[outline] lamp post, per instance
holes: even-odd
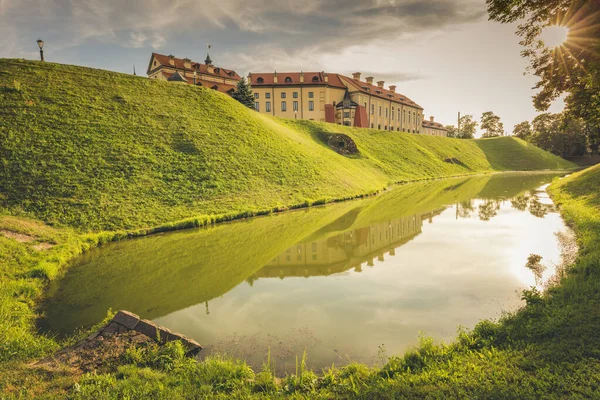
[[[194,82],[194,86],[196,85],[197,73],[198,72],[194,70],[193,74]]]
[[[44,41],[38,38],[37,43],[40,50],[40,53],[41,61],[44,61],[44,57],[43,52]]]

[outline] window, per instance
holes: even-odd
[[[298,92],[293,92],[293,98],[297,99],[298,97]]]
[[[389,110],[387,107],[385,110],[385,117],[387,118],[389,114]]]
[[[344,121],[344,125],[347,126],[351,126],[351,122],[349,121]]]
[[[255,102],[255,109],[256,111],[260,111],[259,102]]]
[[[394,120],[395,120],[395,112],[394,107],[392,107],[391,114],[391,119]]]
[[[285,79],[285,83],[292,83],[292,81],[291,77],[286,77]]]
[[[344,118],[351,118],[350,112],[344,112]]]
[[[411,114],[409,111],[409,117],[408,122],[410,125],[411,121]]]
[[[254,97],[255,99],[259,99],[259,93],[254,93]]]
[[[271,93],[265,93],[265,97],[266,99],[270,99],[271,97]]]
[[[367,109],[367,102],[364,102],[364,108]]]
[[[320,80],[318,76],[314,76],[312,79],[312,82],[319,82]]]
[[[334,105],[332,106],[336,106],[336,102],[334,100],[332,104]]]
[[[281,111],[287,111],[287,106],[286,101],[282,101],[281,104]]]
[[[264,83],[264,79],[262,77],[258,77],[260,78],[257,78],[257,83],[262,84]]]
[[[380,130],[381,129],[381,125],[378,125],[378,129]]]
[[[314,111],[314,101],[309,101],[308,106],[309,107],[309,111]]]
[[[373,103],[371,106],[371,114],[375,114],[375,106]]]
[[[312,251],[315,252],[317,251],[317,246],[318,246],[316,242],[313,242],[312,245]]]
[[[267,112],[271,112],[271,102],[266,102],[266,104],[265,111]]]
[[[404,110],[403,121],[406,122],[406,110]]]
[[[371,128],[374,128],[374,124],[371,124]]]
[[[382,116],[382,108],[383,107],[379,106],[379,116]]]
[[[298,101],[293,101],[293,111],[298,111]]]
[[[314,98],[314,92],[308,92],[308,98]]]
[[[284,99],[286,98],[286,92],[282,92],[281,94],[281,98]]]

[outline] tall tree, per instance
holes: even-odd
[[[473,115],[465,115],[460,118],[460,128],[457,134],[456,138],[466,139],[470,139],[474,138],[478,124],[477,122],[473,120]]]
[[[481,119],[481,128],[485,131],[483,135],[484,138],[495,137],[504,135],[504,128],[503,124],[500,120],[500,117],[496,115],[493,112],[489,111],[483,113]]]
[[[531,125],[528,121],[524,121],[514,126],[513,132],[513,136],[517,137],[524,140],[529,140],[532,134],[532,130]]]
[[[516,33],[522,38],[521,44],[526,49],[521,53],[530,60],[529,71],[540,78],[536,88],[541,89],[534,99],[535,107],[541,111],[547,110],[552,101],[562,94],[582,85],[591,75],[597,77],[600,72],[599,58],[600,50],[600,1],[594,0],[486,0],[490,19],[504,23],[520,22]],[[568,39],[555,49],[548,48],[540,38],[544,29],[550,26],[562,26],[569,29]]]
[[[254,96],[250,87],[250,86],[244,77],[237,83],[237,90],[233,93],[232,97],[239,102],[249,108],[254,109]]]

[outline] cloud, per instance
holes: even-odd
[[[130,39],[128,43],[127,42],[127,47],[134,48],[140,48],[144,47],[147,39],[147,37],[144,33],[140,32],[131,32],[130,35]]]

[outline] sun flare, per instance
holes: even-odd
[[[542,33],[540,37],[544,44],[549,48],[554,48],[562,46],[568,39],[569,35],[569,29],[565,26],[556,25],[552,25],[543,29]]]

